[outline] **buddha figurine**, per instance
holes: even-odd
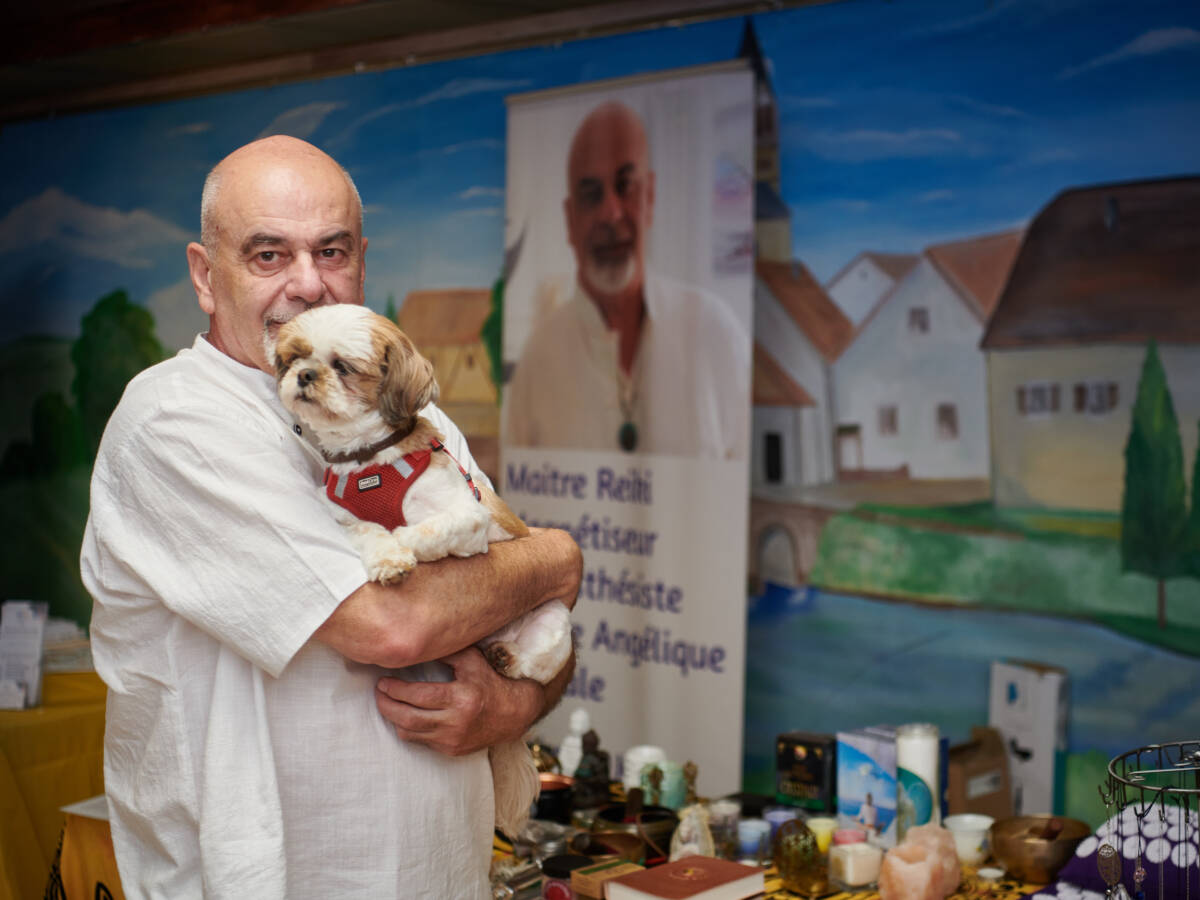
[[[599,748],[599,738],[594,730],[589,729],[582,737],[582,755],[574,773],[574,807],[580,809],[601,806],[609,802],[610,796],[610,781],[609,754]]]

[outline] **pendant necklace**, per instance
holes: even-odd
[[[638,429],[633,420],[633,413],[636,397],[636,392],[632,375],[626,375],[622,372],[618,363],[616,375],[618,401],[622,415],[622,423],[619,428],[617,436],[619,446],[626,452],[632,452],[636,449],[638,442]]]

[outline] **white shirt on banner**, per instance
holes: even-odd
[[[274,378],[222,355],[201,336],[193,346],[131,380],[106,430],[96,461],[81,563],[83,579],[95,601],[91,638],[97,671],[108,686],[105,781],[118,867],[127,898],[486,898],[493,818],[491,774],[485,751],[454,759],[400,740],[376,709],[373,686],[384,670],[351,662],[310,637],[341,602],[367,579],[358,556],[320,499],[322,459],[300,436],[277,398]],[[426,409],[453,454],[480,477],[460,433],[439,410]]]
[[[746,332],[719,298],[703,290],[651,275],[645,283],[646,316],[632,371],[627,381],[618,365],[618,333],[609,330],[594,303],[577,286],[571,299],[555,307],[534,325],[504,396],[507,424],[505,439],[512,446],[620,451],[618,435],[624,423],[631,420],[638,431],[636,452],[718,459],[745,459],[748,451],[750,402],[750,347]]]

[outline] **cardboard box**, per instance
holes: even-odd
[[[1000,733],[992,728],[977,726],[972,728],[970,740],[949,749],[945,800],[948,814],[975,813],[987,815],[999,820],[1013,815],[1011,787],[1004,741]]]
[[[641,870],[645,867],[620,859],[611,859],[571,871],[571,890],[582,898],[604,898],[604,883],[610,879]]]
[[[1012,797],[1012,810],[1015,815],[1047,813],[1061,814],[1064,808],[1065,770],[1069,700],[1069,681],[1067,672],[1058,667],[1018,659],[992,662],[989,707],[989,725],[999,731],[1003,738],[1007,754]]]
[[[873,726],[837,733],[837,771],[836,786],[839,827],[861,828],[867,831],[869,843],[886,848],[896,845],[897,780],[895,729],[890,726]]]

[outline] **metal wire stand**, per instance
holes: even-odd
[[[1104,836],[1104,841],[1116,840],[1116,846],[1101,846],[1098,858],[1101,873],[1109,887],[1108,896],[1119,900],[1131,895],[1134,900],[1146,900],[1142,887],[1148,873],[1143,866],[1143,853],[1149,866],[1158,865],[1157,900],[1169,897],[1200,900],[1200,741],[1181,741],[1142,747],[1114,757],[1108,764],[1106,781],[1098,788],[1106,809],[1116,809],[1114,833]],[[1123,886],[1121,857],[1130,858],[1135,853],[1137,861],[1132,878],[1132,893]],[[1164,864],[1169,857],[1178,876],[1171,885],[1164,876]]]

